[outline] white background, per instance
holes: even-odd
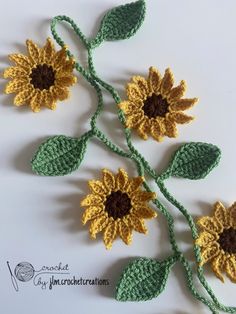
[[[115,285],[123,268],[132,257],[141,256],[164,258],[170,254],[165,220],[160,213],[158,219],[148,222],[149,236],[134,234],[132,246],[127,247],[119,240],[115,242],[112,251],[106,251],[100,236],[95,242],[89,239],[87,226],[83,227],[80,221],[82,212],[79,201],[88,191],[86,180],[100,177],[100,169],[105,166],[114,171],[123,166],[131,176],[136,174],[134,165],[106,150],[102,144],[94,140],[89,145],[85,160],[78,171],[69,176],[51,178],[35,176],[30,170],[30,161],[39,144],[49,136],[61,134],[79,136],[88,129],[88,120],[96,106],[96,95],[79,74],[79,84],[73,87],[70,101],[59,103],[56,112],[45,110],[35,115],[27,107],[17,108],[13,106],[13,95],[0,95],[0,204],[1,208],[0,229],[0,287],[1,295],[0,312],[7,314],[23,313],[27,314],[54,313],[82,313],[165,314],[208,313],[207,309],[193,298],[186,287],[182,267],[175,266],[168,280],[167,288],[158,298],[151,301],[138,303],[119,303],[113,299]],[[192,124],[179,127],[180,135],[177,140],[167,139],[161,144],[150,139],[145,143],[133,133],[133,142],[158,172],[165,169],[172,153],[183,143],[191,141],[202,141],[217,144],[222,150],[222,159],[219,167],[212,172],[206,180],[194,181],[171,179],[167,185],[173,193],[190,211],[194,217],[211,214],[211,205],[219,199],[227,206],[236,200],[235,189],[236,184],[235,169],[236,152],[235,139],[236,126],[235,122],[236,106],[235,79],[236,61],[235,17],[236,1],[202,0],[195,1],[183,0],[148,0],[146,21],[140,31],[130,40],[104,44],[95,51],[96,68],[100,76],[115,86],[124,98],[124,86],[133,74],[147,75],[149,65],[156,65],[162,73],[169,65],[175,74],[177,84],[182,78],[188,82],[187,97],[199,97],[200,101],[190,112],[197,118]],[[47,36],[50,36],[49,24],[52,17],[59,14],[68,15],[78,23],[87,36],[95,36],[100,21],[105,11],[116,5],[127,3],[123,0],[42,0],[33,2],[29,0],[10,0],[2,2],[0,13],[0,51],[1,71],[9,65],[7,54],[15,52],[25,53],[25,39],[30,38],[43,45]],[[107,287],[56,287],[51,291],[34,287],[32,282],[19,283],[19,292],[14,292],[6,263],[8,259],[13,269],[18,262],[25,261],[31,262],[37,270],[43,265],[69,264],[71,274],[75,276],[109,278],[111,285]],[[107,94],[105,100],[105,111],[99,121],[99,125],[120,147],[125,147],[122,130],[116,116],[116,106]],[[188,258],[192,260],[192,246],[190,232],[183,218],[174,207],[166,203],[174,216],[178,241]],[[207,278],[222,302],[228,305],[235,305],[235,286],[227,280],[224,286],[207,268]],[[65,31],[66,27],[59,27],[60,32],[82,62],[86,61],[86,54],[74,35]],[[1,91],[6,82],[1,79]]]

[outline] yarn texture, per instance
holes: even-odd
[[[175,87],[172,71],[167,68],[163,78],[155,67],[150,67],[148,79],[138,75],[133,77],[127,88],[128,100],[123,101],[116,90],[101,78],[96,71],[93,54],[96,47],[107,41],[127,39],[136,33],[144,21],[146,10],[146,2],[141,0],[113,8],[104,15],[96,36],[90,39],[86,37],[74,21],[67,16],[61,15],[54,17],[51,22],[52,36],[62,49],[56,52],[50,39],[41,50],[31,41],[27,41],[29,56],[15,55],[10,57],[17,66],[7,69],[4,74],[6,78],[12,78],[5,89],[7,93],[17,92],[15,105],[28,104],[35,113],[45,106],[54,110],[56,101],[66,99],[69,94],[68,87],[75,83],[74,70],[81,74],[97,93],[97,107],[91,117],[88,131],[76,138],[61,135],[51,137],[41,144],[31,161],[32,169],[36,174],[46,176],[60,176],[69,174],[82,166],[90,140],[94,138],[111,152],[131,161],[136,168],[137,175],[131,178],[127,170],[119,169],[117,174],[107,169],[102,169],[102,180],[89,180],[90,194],[84,196],[81,202],[83,213],[82,224],[90,223],[90,235],[94,240],[99,232],[103,232],[103,238],[106,249],[110,249],[118,235],[126,245],[131,243],[133,230],[145,234],[147,230],[143,220],[157,217],[157,212],[162,214],[166,220],[171,248],[170,254],[162,260],[139,257],[129,263],[122,273],[116,287],[116,299],[120,301],[144,301],[156,297],[165,289],[172,266],[179,262],[184,271],[187,286],[193,297],[206,306],[211,313],[236,313],[236,308],[223,305],[218,299],[205,278],[203,265],[212,262],[214,273],[223,281],[222,271],[225,270],[228,277],[234,282],[236,277],[235,262],[235,203],[227,210],[218,202],[213,217],[203,217],[198,222],[201,228],[200,234],[194,220],[187,209],[176,199],[166,187],[165,181],[173,177],[184,179],[197,180],[206,178],[220,162],[221,152],[216,145],[200,142],[192,142],[181,145],[177,148],[166,169],[161,173],[157,173],[132,143],[132,129],[136,129],[142,139],[147,139],[151,135],[156,141],[155,146],[166,136],[172,138],[177,137],[177,124],[189,123],[193,118],[184,113],[197,102],[197,98],[183,98],[186,88],[185,80]],[[115,144],[105,133],[100,130],[97,121],[104,108],[103,92],[108,92],[117,108],[117,116],[122,126],[126,148],[124,149]],[[191,231],[195,263],[190,262],[182,252],[176,238],[172,211],[175,207],[184,218]],[[67,23],[82,43],[88,54],[87,67],[83,67],[71,52],[57,32],[56,28],[58,23]],[[160,197],[156,198],[154,187],[159,188],[160,193],[172,206],[171,210],[165,206]],[[148,185],[147,178],[153,179],[153,189]],[[203,289],[199,289],[200,283]],[[195,278],[199,281],[197,285]]]
[[[124,271],[117,286],[116,299],[120,301],[146,301],[158,296],[165,288],[171,266],[175,263],[175,259],[171,258],[165,261],[160,262],[154,259],[144,258],[138,258],[130,263]]]
[[[173,87],[174,83],[174,76],[169,68],[166,70],[163,79],[159,71],[154,67],[150,67],[149,72],[149,76],[147,80],[140,76],[134,76],[131,82],[127,86],[127,91],[128,101],[121,102],[118,106],[123,110],[126,116],[126,127],[136,129],[141,138],[145,140],[148,139],[148,133],[157,141],[162,141],[164,136],[175,138],[178,134],[176,124],[183,124],[188,123],[194,119],[182,112],[191,108],[198,100],[197,98],[189,99],[184,99],[182,98],[186,90],[186,85],[185,81],[181,81],[180,85]]]
[[[81,202],[81,206],[87,208],[83,215],[82,220],[83,224],[87,224],[87,221],[92,221],[90,227],[90,234],[92,239],[95,239],[98,232],[104,230],[103,240],[107,249],[111,249],[113,242],[117,235],[119,235],[125,244],[129,245],[132,240],[132,230],[145,234],[148,232],[144,223],[144,219],[150,219],[156,217],[157,213],[148,206],[147,202],[155,198],[155,193],[143,191],[140,187],[144,181],[144,177],[129,178],[127,172],[123,169],[119,169],[118,173],[115,175],[106,169],[103,169],[103,177],[102,181],[94,180],[89,181],[89,186],[92,193],[86,196]]]
[[[224,279],[221,272],[225,270],[227,275],[232,281],[236,283],[236,201],[230,208],[225,208],[221,202],[217,202],[214,206],[214,212],[212,217],[208,216],[201,217],[197,222],[202,231],[195,243],[201,247],[201,260],[200,264],[201,266],[209,262],[211,263],[212,269],[216,276],[224,283]]]
[[[50,176],[56,176],[65,175],[74,171],[78,168],[84,157],[87,145],[87,140],[88,134],[80,139],[68,137],[62,135],[49,138],[47,141],[40,146],[37,154],[32,161],[32,168],[34,172],[41,175]]]
[[[69,92],[68,87],[74,84],[77,80],[75,76],[72,73],[74,66],[74,60],[67,58],[66,47],[64,47],[56,53],[53,42],[48,38],[44,47],[40,48],[31,40],[26,41],[28,56],[21,54],[11,54],[9,57],[10,61],[14,62],[16,66],[8,68],[4,72],[4,78],[10,78],[12,79],[7,85],[5,89],[5,94],[17,93],[14,99],[14,104],[17,106],[28,104],[34,112],[39,112],[43,106],[52,110],[56,110],[56,100],[66,100],[69,96]]]

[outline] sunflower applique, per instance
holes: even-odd
[[[170,68],[166,69],[163,79],[159,71],[154,67],[149,68],[149,76],[147,80],[140,76],[134,76],[127,87],[127,92],[128,100],[122,102],[117,106],[124,111],[126,118],[126,127],[136,129],[140,137],[146,140],[149,134],[157,141],[161,141],[164,136],[175,138],[178,134],[176,124],[183,124],[188,123],[194,119],[182,112],[191,108],[198,100],[198,98],[184,99],[183,97],[186,90],[186,85],[185,81],[181,81],[177,87],[174,87],[174,78]]]
[[[224,283],[224,279],[221,272],[225,271],[227,275],[231,280],[232,282],[236,283],[236,201],[232,206],[226,209],[221,202],[217,202],[214,207],[214,215],[211,217],[207,216],[203,217],[198,220],[198,225],[201,227],[202,231],[195,243],[201,247],[201,256],[202,260],[200,266],[204,265],[205,263],[210,262],[212,267],[213,271],[220,280]]]
[[[67,99],[69,96],[69,92],[68,87],[72,85],[76,82],[76,77],[72,74],[74,66],[74,62],[71,58],[67,58],[66,47],[62,48],[60,51],[56,51],[53,43],[50,38],[48,38],[44,47],[40,48],[31,40],[26,41],[28,56],[21,54],[13,54],[9,55],[10,61],[14,62],[15,66],[7,68],[4,72],[4,78],[10,78],[12,79],[7,85],[5,89],[5,94],[15,93],[17,94],[14,99],[14,104],[17,106],[28,104],[34,112],[39,112],[42,106],[55,110],[56,108],[56,101],[60,100],[61,101]]]
[[[82,200],[81,205],[83,207],[87,207],[83,215],[82,220],[83,224],[85,224],[89,221],[91,221],[90,230],[91,239],[96,239],[96,234],[104,230],[104,236],[103,234],[104,243],[107,249],[111,249],[114,240],[119,235],[125,244],[129,245],[132,240],[132,230],[146,234],[147,230],[144,223],[144,219],[150,219],[157,216],[156,212],[148,206],[147,202],[155,198],[155,193],[143,191],[140,187],[144,181],[144,177],[129,178],[125,170],[119,169],[118,173],[115,175],[107,169],[102,170],[103,177],[102,181],[96,180],[89,181],[89,186],[92,193],[88,195]]]

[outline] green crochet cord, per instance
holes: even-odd
[[[108,148],[117,155],[133,160],[137,167],[137,171],[140,176],[150,175],[166,199],[171,203],[184,215],[191,230],[193,241],[197,238],[198,234],[196,226],[190,214],[169,192],[165,186],[164,181],[172,176],[194,180],[205,178],[219,162],[221,154],[220,149],[211,144],[201,143],[188,143],[178,149],[165,172],[159,175],[155,171],[133,145],[131,138],[131,130],[125,127],[125,118],[122,111],[118,109],[118,117],[124,129],[124,133],[127,145],[127,152],[117,146],[97,127],[96,122],[104,107],[102,88],[109,92],[116,104],[122,102],[116,90],[97,75],[93,59],[93,50],[104,41],[127,39],[136,33],[144,21],[146,9],[145,0],[140,0],[133,3],[117,7],[109,11],[104,17],[96,37],[92,40],[88,40],[73,20],[66,16],[56,16],[51,23],[51,31],[54,38],[62,48],[66,45],[56,32],[56,26],[58,22],[67,22],[78,36],[88,53],[88,68],[86,69],[76,61],[75,68],[96,91],[98,100],[97,108],[90,120],[91,129],[79,138],[72,138],[61,135],[50,138],[40,146],[32,161],[32,170],[38,174],[52,176],[66,175],[78,169],[85,156],[87,146],[91,138],[96,137]],[[177,262],[181,263],[185,271],[187,284],[192,295],[208,307],[211,313],[218,313],[219,310],[228,313],[236,313],[236,308],[224,306],[220,303],[205,279],[202,267],[197,266],[197,277],[211,298],[206,298],[197,291],[194,281],[194,269],[180,250],[175,238],[174,221],[172,216],[158,198],[152,202],[166,218],[168,226],[172,255],[163,261],[146,258],[139,258],[129,264],[122,274],[116,290],[116,299],[120,301],[134,301],[149,300],[159,295],[165,288],[171,267]],[[194,245],[194,252],[197,265],[201,260],[200,250],[198,246]],[[149,185],[144,181],[144,187],[147,191],[151,191]],[[74,58],[71,52],[67,50],[68,56]]]

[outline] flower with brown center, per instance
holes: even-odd
[[[123,169],[120,169],[116,175],[104,168],[102,181],[94,180],[89,181],[89,186],[92,193],[87,195],[82,201],[80,206],[87,207],[82,218],[83,225],[84,224],[91,220],[90,233],[92,239],[96,239],[96,234],[104,230],[104,235],[103,237],[106,248],[110,249],[115,238],[119,235],[126,245],[130,244],[132,240],[132,230],[146,234],[147,230],[144,223],[144,219],[150,219],[157,216],[156,212],[147,205],[147,202],[155,198],[155,193],[143,191],[140,187],[145,178],[141,177],[129,178],[127,174]]]
[[[201,258],[202,260],[200,266],[201,266],[208,262],[211,262],[212,268],[217,277],[224,283],[224,279],[222,275],[222,271],[226,271],[227,276],[231,279],[231,281],[236,283],[236,201],[230,208],[226,209],[220,202],[217,202],[214,207],[214,213],[213,217],[206,216],[199,219],[198,225],[203,229],[195,243],[201,247]]]
[[[53,44],[50,38],[48,38],[44,47],[40,48],[31,40],[26,41],[29,56],[21,54],[13,54],[9,56],[9,59],[14,62],[16,66],[10,67],[4,71],[4,77],[13,79],[6,85],[5,93],[17,93],[14,99],[14,103],[16,106],[20,106],[24,104],[28,104],[34,112],[39,112],[42,106],[55,110],[57,100],[66,100],[69,96],[69,92],[68,87],[72,85],[76,82],[76,78],[73,74],[74,62],[71,58],[67,58],[66,48],[61,49],[60,51],[56,52]]]
[[[155,67],[151,67],[149,71],[149,76],[147,80],[140,76],[134,76],[127,87],[127,92],[128,100],[120,103],[119,106],[124,112],[126,116],[126,127],[136,129],[139,135],[146,140],[149,134],[157,141],[161,141],[165,135],[166,136],[172,138],[178,135],[176,124],[183,124],[188,123],[194,119],[182,112],[192,107],[198,100],[197,98],[187,99],[183,99],[186,89],[186,85],[185,81],[181,81],[180,85],[174,88],[174,78],[170,68],[167,69],[163,78]]]

